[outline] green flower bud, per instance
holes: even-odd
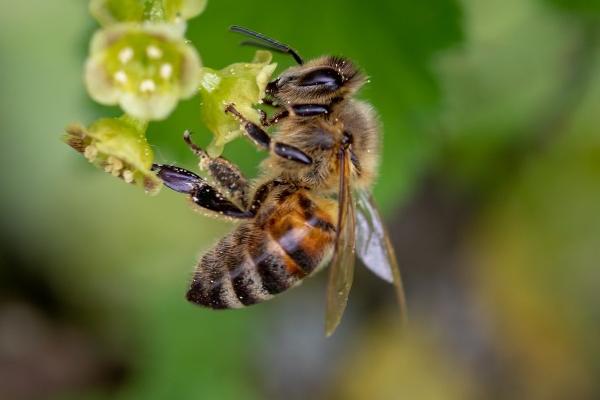
[[[127,116],[119,118],[107,118],[98,120],[87,128],[78,124],[73,124],[67,127],[63,140],[74,149],[81,153],[91,162],[114,176],[122,179],[126,182],[142,186],[148,193],[153,194],[157,193],[161,186],[161,181],[151,170],[153,159],[153,152],[145,137],[146,123],[139,121]]]
[[[104,26],[106,26],[122,22],[142,22],[146,21],[161,22],[177,22],[194,18],[203,12],[206,6],[207,0],[96,0],[91,0],[90,5],[90,13]]]
[[[205,10],[206,6],[207,0],[164,0],[163,4],[165,15],[166,20],[170,21],[180,17],[187,20],[191,19],[201,14]]]
[[[107,105],[119,104],[126,113],[142,120],[160,120],[165,118],[173,111],[179,100],[191,97],[196,93],[201,71],[200,59],[195,49],[185,42],[177,27],[166,24],[117,24],[104,29],[95,34],[92,40],[89,57],[86,65],[85,80],[90,96],[99,103]]]
[[[214,137],[207,150],[211,157],[216,157],[221,154],[225,145],[242,134],[243,130],[238,121],[223,111],[227,105],[233,103],[244,116],[255,123],[259,123],[260,117],[254,106],[264,98],[266,86],[277,65],[276,63],[271,63],[272,56],[269,51],[257,51],[253,63],[239,63],[233,64],[219,71],[208,68],[202,68],[202,77],[200,85],[200,91],[203,100],[201,114],[204,124],[213,132]]]

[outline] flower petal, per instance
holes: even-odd
[[[85,74],[84,78],[87,90],[91,97],[100,104],[111,105],[117,103],[120,95],[120,91],[113,83],[112,78],[108,76],[106,71],[102,65],[102,60],[98,57],[92,57],[87,60],[85,68]]]
[[[169,93],[161,94],[157,94],[146,96],[141,96],[136,93],[123,93],[119,99],[119,104],[126,113],[136,116],[138,118],[146,120],[162,120],[168,117],[170,113],[174,110],[177,105],[179,99],[177,95]]]

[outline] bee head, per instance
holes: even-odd
[[[342,99],[355,93],[365,82],[365,78],[354,65],[351,61],[344,58],[329,56],[324,56],[295,67],[290,68],[277,78],[267,85],[266,94],[277,99],[283,104],[297,104],[301,103],[320,104],[329,104],[335,99]]]
[[[328,105],[333,102],[337,102],[355,93],[366,81],[366,77],[356,68],[352,62],[344,58],[331,56],[324,56],[305,63],[298,53],[291,47],[264,35],[239,26],[232,26],[230,30],[252,38],[252,40],[245,40],[242,44],[265,48],[292,56],[299,65],[288,69],[276,79],[270,82],[266,88],[266,94],[276,99],[282,104],[319,104]]]

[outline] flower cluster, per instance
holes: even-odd
[[[103,27],[93,36],[85,69],[85,82],[89,95],[97,102],[107,105],[119,105],[125,113],[124,117],[100,119],[86,128],[78,124],[73,124],[66,129],[65,141],[94,164],[126,182],[140,185],[149,193],[156,193],[160,187],[160,181],[151,170],[153,153],[145,137],[148,121],[164,119],[174,110],[180,100],[191,97],[197,93],[201,74],[201,60],[194,47],[187,43],[184,37],[186,25],[185,20],[199,15],[205,8],[206,0],[90,0],[90,12]]]
[[[126,182],[142,186],[149,193],[157,193],[162,183],[152,171],[153,153],[145,137],[149,121],[163,120],[169,116],[180,101],[201,93],[202,97],[201,117],[215,137],[207,150],[212,157],[220,156],[225,145],[242,133],[239,122],[224,112],[226,106],[231,103],[250,120],[259,123],[259,114],[255,107],[264,96],[265,88],[276,66],[271,60],[271,53],[259,50],[251,63],[236,63],[220,70],[202,67],[198,51],[184,38],[188,20],[203,12],[207,0],[90,0],[90,12],[102,26],[92,37],[84,75],[86,88],[91,98],[104,105],[118,105],[125,114],[119,118],[103,118],[86,127],[74,123],[66,129],[64,140],[92,163]]]

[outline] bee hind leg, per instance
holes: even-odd
[[[154,164],[152,169],[163,182],[166,186],[175,191],[189,195],[192,202],[203,209],[211,211],[227,217],[242,219],[252,218],[255,212],[242,210],[226,198],[216,189],[210,185],[206,180],[190,171],[174,166],[168,165]]]
[[[228,195],[230,199],[239,204],[245,209],[248,205],[248,199],[249,185],[247,180],[237,166],[223,157],[211,158],[206,151],[194,143],[191,139],[191,131],[185,130],[183,137],[185,142],[190,148],[199,158],[199,166],[201,170],[208,172],[220,189]]]
[[[185,169],[170,165],[153,164],[152,169],[163,182],[164,185],[173,190],[180,193],[190,194],[196,187],[205,183],[203,179],[194,173]]]

